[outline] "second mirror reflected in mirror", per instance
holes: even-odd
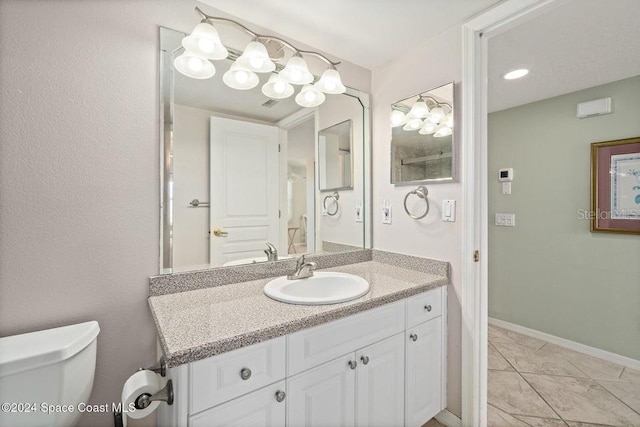
[[[450,181],[455,178],[453,133],[454,129],[454,83],[449,84],[427,91],[397,102],[391,105],[391,115],[390,119],[392,132],[391,153],[391,183],[396,184],[422,182]]]
[[[271,99],[260,90],[273,73],[259,74],[260,83],[250,90],[240,90],[227,86],[222,77],[233,63],[232,58],[215,61],[216,76],[206,79],[190,78],[174,70],[174,59],[184,52],[181,43],[184,33],[161,28],[161,72],[163,107],[163,134],[164,170],[162,188],[163,197],[161,251],[161,273],[168,273],[238,265],[296,257],[306,253],[322,253],[363,249],[365,240],[362,207],[365,203],[364,184],[365,128],[368,124],[368,105],[363,105],[359,92],[349,89],[343,94],[328,95],[322,104],[313,108],[302,107],[295,100],[295,94],[285,99]],[[231,53],[245,46],[226,46]]]

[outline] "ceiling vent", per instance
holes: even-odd
[[[262,104],[262,106],[266,108],[270,108],[274,106],[280,102],[279,100],[269,99],[269,100]]]
[[[603,115],[612,113],[612,99],[610,97],[581,103],[577,103],[577,118],[581,119]]]

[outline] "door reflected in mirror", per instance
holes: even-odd
[[[352,189],[352,138],[351,119],[321,130],[318,135],[318,150],[319,168],[320,190],[323,191],[343,189]]]
[[[302,107],[295,102],[295,93],[284,99],[270,99],[260,88],[269,81],[271,73],[259,74],[259,84],[254,89],[238,90],[227,86],[222,79],[193,79],[175,71],[173,62],[183,51],[181,44],[183,33],[162,27],[160,36],[161,50],[162,147],[164,166],[161,187],[162,195],[161,274],[286,259],[309,253],[331,252],[363,249],[365,239],[365,225],[350,214],[367,199],[364,193],[364,128],[369,125],[366,110],[358,92],[349,88],[345,94],[327,95],[324,103],[314,108]],[[339,188],[342,197],[335,216],[323,216],[322,201],[324,188]],[[224,76],[247,40],[239,46],[227,46],[231,59],[215,61],[216,73]]]
[[[451,181],[455,177],[453,136],[454,130],[454,83],[449,84],[430,90],[392,104],[390,118],[392,131],[391,150],[391,182],[395,184],[425,182]]]

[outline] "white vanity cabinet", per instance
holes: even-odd
[[[173,406],[161,405],[158,415],[158,425],[165,426],[308,426],[312,427],[351,426],[420,426],[446,407],[446,286],[281,337],[170,369],[169,374],[174,383],[175,400]]]

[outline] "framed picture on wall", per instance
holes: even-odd
[[[592,232],[602,232],[636,234],[640,234],[640,137],[627,139],[601,142],[591,144],[591,209],[590,216]]]

